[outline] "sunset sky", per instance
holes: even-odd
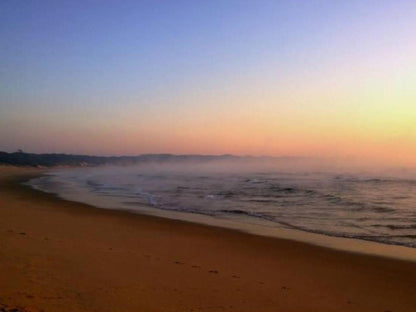
[[[57,152],[104,155],[132,155],[146,153],[180,153],[258,155],[284,155],[359,158],[398,164],[416,164],[416,1],[139,1],[21,1],[5,0],[0,2],[0,150],[14,151],[20,148],[29,152]]]

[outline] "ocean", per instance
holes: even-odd
[[[301,168],[285,170],[284,166],[246,166],[239,164],[235,166],[195,164],[154,164],[120,167],[98,167],[57,169],[27,182],[35,189],[55,194],[62,198],[87,203],[101,208],[126,210],[138,213],[166,212],[171,211],[208,216],[218,220],[229,220],[236,223],[297,230],[331,236],[351,238],[416,248],[416,172],[404,169],[384,171],[343,169],[317,170]]]

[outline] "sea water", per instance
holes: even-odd
[[[333,236],[353,238],[403,246],[416,247],[416,175],[411,171],[391,171],[387,173],[346,170],[284,170],[284,168],[244,168],[244,166],[203,166],[196,164],[165,165],[161,164],[137,165],[139,166],[76,168],[55,170],[41,177],[33,179],[28,184],[39,190],[56,194],[63,198],[89,203],[101,208],[120,209],[141,213],[146,205],[146,211],[175,211],[210,216],[216,219],[256,225],[304,231]]]

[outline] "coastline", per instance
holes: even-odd
[[[154,216],[159,218],[175,220],[199,224],[214,227],[224,228],[256,235],[290,240],[338,250],[362,254],[366,254],[397,259],[416,262],[416,248],[404,245],[385,242],[380,242],[369,239],[361,239],[352,237],[332,235],[311,231],[278,227],[272,222],[268,223],[263,220],[259,224],[255,219],[247,220],[231,219],[197,213],[156,208],[152,206],[144,204],[135,204],[135,209],[131,209],[121,206],[114,202],[105,199],[105,197],[94,197],[89,194],[83,194],[79,192],[56,193],[45,191],[56,198],[88,205],[92,208],[97,209],[97,208],[110,210],[121,211],[138,215]],[[46,171],[46,175],[53,174],[57,169]],[[34,190],[45,192],[38,188],[31,185]],[[64,171],[69,170],[63,167]]]
[[[416,297],[413,292],[416,281],[416,263],[362,254],[341,251],[286,239],[261,236],[228,229],[157,217],[103,209],[65,200],[18,185],[13,182],[29,175],[39,175],[39,169],[0,168],[0,229],[0,266],[5,273],[0,274],[0,303],[12,307],[24,307],[29,311],[259,311],[411,311],[416,309]]]

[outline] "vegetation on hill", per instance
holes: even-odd
[[[205,161],[229,159],[237,159],[240,157],[229,155],[214,156],[206,155],[183,155],[161,154],[148,154],[136,156],[92,156],[84,155],[62,154],[41,154],[27,153],[20,150],[17,152],[9,153],[0,151],[0,164],[6,165],[23,166],[45,167],[60,166],[93,166],[110,164],[119,165],[126,165],[147,162],[159,162],[182,161]]]

